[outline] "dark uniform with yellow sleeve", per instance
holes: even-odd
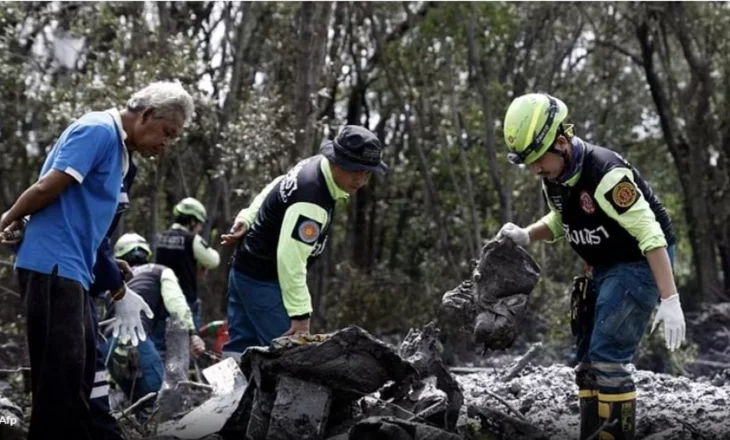
[[[348,193],[338,186],[333,175],[333,164],[345,171],[357,172],[370,171],[384,175],[388,167],[381,161],[382,147],[377,137],[366,128],[346,125],[335,140],[324,142],[321,155],[312,156],[296,164],[288,173],[273,180],[254,200],[250,206],[239,213],[235,221],[247,224],[248,231],[239,245],[229,276],[228,301],[228,322],[230,341],[223,347],[224,355],[237,356],[248,347],[266,345],[289,330],[292,320],[308,320],[312,312],[311,297],[306,283],[307,269],[324,250],[333,221],[336,201],[347,198]]]
[[[633,439],[635,435],[636,388],[627,364],[631,362],[655,308],[659,305],[654,323],[663,322],[667,347],[671,350],[678,348],[684,338],[684,319],[672,272],[675,238],[667,212],[648,184],[633,166],[616,153],[608,149],[588,144],[576,136],[572,125],[567,124],[568,107],[561,99],[542,93],[530,93],[514,98],[504,116],[503,133],[510,162],[524,166],[543,178],[543,193],[551,212],[525,229],[509,222],[502,226],[500,233],[524,247],[534,241],[565,238],[590,268],[586,275],[575,280],[573,302],[573,329],[577,337],[579,366],[576,370],[580,407],[580,439],[593,438],[598,430],[600,439]]]
[[[579,173],[564,183],[543,180],[543,191],[551,212],[541,220],[552,229],[554,240],[563,237],[592,269],[591,278],[580,278],[577,294],[584,296],[575,306],[589,304],[575,316],[581,323],[574,328],[578,342],[577,357],[579,362],[577,380],[582,404],[596,404],[600,419],[617,417],[621,423],[634,424],[636,391],[634,381],[626,365],[631,362],[658,302],[659,295],[651,269],[644,255],[647,251],[666,246],[672,261],[676,242],[670,218],[664,207],[637,170],[615,151],[585,143],[575,136],[572,142]],[[610,428],[601,434],[604,438],[612,432]],[[614,429],[623,429],[619,424]]]

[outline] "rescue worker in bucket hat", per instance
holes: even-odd
[[[224,356],[238,357],[249,346],[265,346],[278,336],[309,334],[312,309],[311,297],[306,282],[307,268],[324,250],[333,220],[336,201],[346,198],[367,184],[372,174],[386,175],[388,167],[382,160],[382,146],[378,137],[364,127],[347,124],[335,139],[323,142],[320,154],[305,159],[294,166],[288,173],[273,180],[254,199],[250,206],[239,213],[229,234],[222,236],[222,245],[238,244],[229,277],[228,298],[228,326],[230,339],[223,348]]]
[[[649,185],[632,165],[616,152],[584,141],[575,135],[572,125],[567,125],[568,107],[558,98],[545,94],[532,93],[515,98],[509,106],[504,121],[504,137],[512,164],[523,164],[532,172],[542,178],[542,191],[550,210],[543,218],[525,228],[507,222],[499,232],[523,247],[540,240],[552,241],[565,237],[573,249],[591,268],[588,279],[582,281],[581,325],[576,326],[578,364],[576,374],[580,404],[580,439],[589,438],[607,420],[616,422],[601,431],[599,439],[631,439],[635,438],[636,387],[627,365],[632,361],[654,310],[659,305],[652,327],[663,321],[666,346],[672,351],[679,348],[685,337],[685,321],[672,270],[676,242],[669,214]]]

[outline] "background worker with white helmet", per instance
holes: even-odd
[[[625,366],[632,361],[656,305],[660,303],[653,327],[663,321],[667,347],[671,350],[677,349],[685,338],[685,322],[672,270],[675,242],[671,221],[661,202],[635,168],[617,153],[585,142],[574,135],[572,126],[565,124],[569,108],[560,100],[546,94],[528,94],[514,99],[507,111],[504,122],[504,136],[512,163],[526,165],[529,170],[542,178],[544,196],[550,209],[546,216],[524,229],[508,222],[499,232],[523,247],[537,240],[556,240],[564,236],[592,270],[576,284],[577,323],[573,329],[577,339],[577,356],[576,381],[579,387],[581,423],[580,439],[591,437],[607,419],[617,422],[603,428],[599,438],[633,439],[635,435],[636,389],[632,376]]]
[[[154,314],[154,318],[144,318],[142,322],[145,332],[150,333],[152,329],[160,325],[164,328],[168,315],[183,322],[189,330],[191,352],[196,359],[205,349],[205,344],[197,334],[189,306],[173,271],[165,266],[150,263],[152,252],[148,243],[143,237],[135,233],[127,233],[120,237],[113,248],[115,258],[125,261],[131,266],[134,277],[128,282],[129,287],[140,295]],[[132,346],[129,338],[110,338],[101,350],[109,360],[107,367],[112,377],[132,403],[149,393],[158,391],[162,384],[164,372],[163,360],[160,352],[164,350],[164,346],[157,346],[152,337],[140,342],[136,347]],[[154,401],[139,406],[138,415],[142,420],[148,415]],[[114,316],[114,305],[110,304],[106,320]]]
[[[191,197],[183,198],[174,208],[173,213],[175,218],[171,228],[159,235],[157,239],[155,262],[171,268],[175,273],[185,296],[193,312],[193,317],[197,330],[201,324],[201,304],[198,288],[198,265],[207,270],[216,268],[220,263],[219,253],[209,245],[199,234],[202,230],[203,225],[207,220],[207,212],[202,203]],[[156,332],[154,337],[159,339],[160,333]]]

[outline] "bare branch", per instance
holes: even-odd
[[[596,45],[605,47],[609,48],[630,58],[633,62],[639,66],[643,66],[644,62],[641,56],[639,56],[620,46],[614,42],[609,40],[595,40]]]
[[[382,42],[377,46],[373,54],[368,61],[365,69],[366,73],[372,71],[380,61],[383,52],[386,45],[389,43],[400,39],[417,24],[416,19],[420,19],[426,16],[428,12],[438,6],[438,2],[425,2],[417,12],[402,22],[398,24],[392,32],[382,38]]]

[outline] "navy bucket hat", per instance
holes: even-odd
[[[382,144],[375,134],[361,126],[347,125],[340,132],[334,141],[328,140],[324,141],[321,147],[321,154],[333,163],[344,170],[353,172],[364,171],[369,171],[383,176],[387,174],[389,168],[382,160]]]

